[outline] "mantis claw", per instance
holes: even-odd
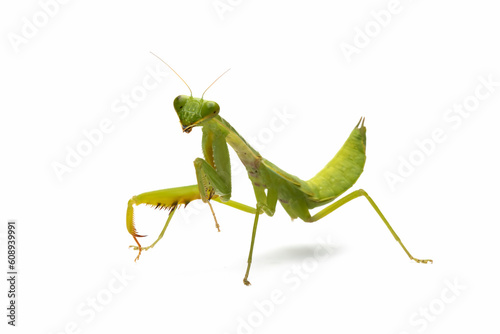
[[[145,247],[142,247],[141,245],[141,247],[133,245],[130,245],[129,248],[133,248],[133,250],[137,250],[146,251],[151,248],[153,247],[153,245]]]
[[[134,261],[136,262],[139,258],[142,252],[142,251],[146,251],[154,246],[155,245],[151,245],[146,247],[141,247],[132,245],[128,247],[131,248],[134,250],[138,250],[139,252],[139,253]]]
[[[431,263],[432,265],[433,261],[434,260],[429,259],[419,260],[421,259],[412,258],[412,260],[416,261],[418,263],[422,263],[426,264],[427,263]]]

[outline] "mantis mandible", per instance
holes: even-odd
[[[174,214],[179,206],[200,199],[209,205],[215,221],[216,228],[220,232],[219,226],[210,201],[215,201],[254,215],[254,221],[246,271],[243,281],[245,285],[250,285],[248,278],[250,270],[258,222],[260,214],[274,215],[278,200],[292,220],[298,217],[305,222],[314,223],[357,197],[365,197],[410,259],[420,263],[433,263],[430,259],[421,260],[413,257],[409,252],[371,197],[362,189],[356,190],[336,201],[338,197],[354,185],[361,174],[365,165],[366,131],[362,117],[342,147],[333,158],[319,173],[306,182],[284,171],[263,157],[245,141],[228,122],[219,116],[220,107],[216,102],[202,99],[205,93],[225,72],[220,76],[206,89],[201,98],[195,98],[186,82],[162,59],[153,54],[171,69],[187,86],[191,94],[177,96],[173,103],[184,133],[190,133],[194,127],[202,127],[202,148],[204,158],[195,158],[194,164],[197,181],[195,185],[146,192],[131,198],[128,203],[126,218],[127,229],[138,245],[129,247],[139,251],[135,260],[139,259],[142,251],[152,248],[163,236]],[[157,240],[149,246],[143,248],[137,239],[144,236],[137,234],[134,222],[133,206],[141,204],[149,205],[156,208],[169,210],[168,218]],[[253,207],[231,200],[231,175],[228,145],[233,149],[246,169],[254,191],[257,204]],[[330,204],[313,216],[308,210]]]

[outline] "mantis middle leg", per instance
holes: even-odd
[[[263,188],[254,186],[254,190],[257,200],[257,204],[253,227],[252,234],[250,249],[247,264],[247,269],[243,281],[246,286],[252,285],[248,280],[249,273],[252,261],[253,251],[257,228],[258,221],[261,210],[270,216],[274,215],[278,197],[276,196],[278,195],[277,190],[269,189],[267,195],[266,194]]]

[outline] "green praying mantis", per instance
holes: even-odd
[[[216,229],[221,232],[211,202],[212,200],[254,215],[254,221],[246,271],[243,281],[244,285],[250,285],[249,276],[258,222],[260,214],[274,215],[278,201],[292,219],[299,218],[305,222],[310,223],[318,221],[345,204],[358,197],[365,197],[380,217],[398,243],[410,258],[418,263],[433,263],[430,259],[417,259],[411,255],[371,197],[362,189],[356,190],[336,201],[338,197],[353,186],[363,171],[366,158],[366,129],[364,125],[364,118],[361,118],[341,148],[334,157],[319,173],[306,182],[284,171],[263,157],[245,141],[231,125],[219,115],[220,107],[216,102],[202,99],[205,93],[225,72],[220,76],[206,89],[201,98],[194,98],[188,84],[162,59],[153,54],[172,70],[187,86],[191,94],[177,96],[173,103],[184,133],[190,133],[194,127],[202,127],[202,148],[204,158],[195,158],[194,165],[197,181],[195,185],[159,190],[140,194],[131,198],[128,203],[126,218],[127,228],[138,246],[129,246],[139,252],[135,260],[139,259],[142,251],[152,248],[163,236],[174,214],[181,204],[187,205],[192,201],[200,199],[209,206],[214,218]],[[143,248],[137,239],[144,236],[137,233],[134,222],[134,206],[141,204],[149,205],[159,209],[169,209],[169,214],[163,229],[156,241],[149,246]],[[228,145],[235,151],[241,162],[245,167],[253,187],[257,203],[255,207],[250,206],[231,200],[231,172]],[[313,216],[308,210],[330,204]]]

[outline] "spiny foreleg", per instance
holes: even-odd
[[[163,237],[164,233],[178,206],[184,204],[185,206],[192,201],[200,198],[197,184],[191,186],[179,187],[148,192],[132,197],[128,203],[126,218],[126,222],[128,231],[132,236],[137,244],[137,246],[130,246],[135,250],[139,251],[135,261],[139,259],[142,251],[151,248]],[[139,235],[135,227],[134,216],[134,211],[133,207],[141,204],[145,204],[160,210],[163,209],[170,211],[167,221],[163,229],[158,238],[154,243],[147,247],[142,247],[138,240],[139,237],[144,237],[144,235]]]
[[[134,239],[137,245],[131,246],[134,250],[138,250],[139,252],[135,260],[137,261],[141,254],[142,250],[147,250],[155,245],[163,236],[177,208],[182,204],[186,205],[193,201],[201,198],[197,185],[166,189],[149,192],[134,196],[129,200],[126,215],[126,223],[128,231]],[[141,204],[148,205],[156,209],[170,210],[168,218],[162,231],[156,241],[149,246],[143,248],[137,239],[145,235],[139,235],[135,227],[134,214],[134,206]],[[222,202],[217,194],[212,197],[213,200],[248,213],[255,214],[256,209],[241,203],[230,200]],[[215,215],[210,204],[212,213]]]

